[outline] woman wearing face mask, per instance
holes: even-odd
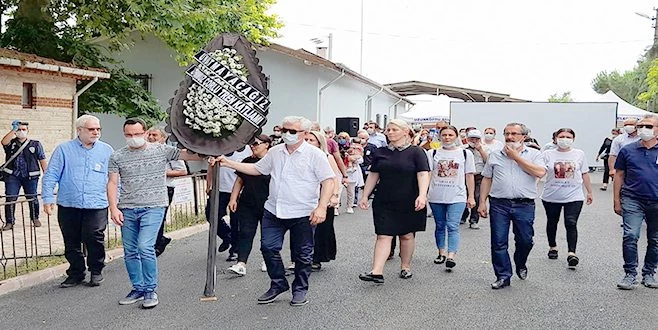
[[[341,173],[332,155],[328,154],[326,140],[323,134],[317,131],[310,131],[305,138],[306,142],[322,150],[327,154],[330,165],[336,175],[334,187],[334,193],[330,200],[330,204],[327,206],[326,219],[325,221],[317,225],[314,235],[315,244],[314,249],[312,269],[317,271],[322,267],[321,263],[335,260],[337,252],[337,247],[334,226],[334,208],[338,205],[341,182],[340,178],[342,177]]]
[[[242,276],[246,275],[246,266],[252,247],[258,225],[263,217],[264,211],[264,205],[269,195],[269,187],[270,175],[259,175],[255,176],[249,175],[236,171],[237,177],[230,196],[228,207],[233,214],[240,221],[237,221],[239,227],[237,244],[238,246],[238,252],[237,263],[229,268],[228,271],[236,274]],[[246,158],[241,163],[256,163],[265,156],[271,146],[272,140],[266,135],[262,134],[256,138],[250,146],[253,155]],[[264,262],[261,266],[261,270],[264,269]]]
[[[544,152],[541,158],[547,171],[546,178],[541,198],[546,212],[547,220],[546,228],[549,246],[548,259],[558,259],[558,250],[556,240],[557,227],[562,209],[564,209],[564,219],[567,236],[568,252],[567,261],[569,269],[575,269],[579,262],[576,252],[576,248],[578,235],[577,230],[577,224],[584,200],[588,206],[593,202],[592,191],[588,165],[583,151],[571,148],[575,138],[575,132],[568,128],[562,128],[557,131],[556,137],[558,148]],[[583,195],[583,184],[587,191],[587,196]]]
[[[484,130],[484,144],[488,147],[490,151],[501,150],[505,147],[504,143],[496,139],[495,140],[496,132],[495,128],[489,127]]]
[[[608,160],[612,142],[619,134],[619,128],[613,128],[611,132],[611,136],[605,138],[598,152],[596,159],[597,163],[601,159],[604,164],[604,168],[603,183],[600,189],[604,191],[607,190],[608,183],[610,178],[609,173],[610,172]]]
[[[451,125],[440,130],[442,149],[427,151],[431,172],[431,178],[428,198],[436,224],[435,231],[435,237],[438,250],[438,256],[434,261],[435,265],[445,263],[447,271],[456,266],[455,255],[459,247],[460,233],[460,221],[465,207],[471,208],[475,207],[474,192],[474,180],[475,166],[473,153],[469,150],[460,148],[457,144],[457,129]],[[446,250],[446,231],[448,237]]]
[[[426,221],[426,208],[429,179],[429,166],[426,155],[421,148],[411,145],[409,137],[410,125],[404,121],[393,118],[387,126],[387,134],[390,144],[386,147],[378,148],[373,157],[371,167],[359,205],[363,209],[369,208],[368,198],[377,184],[378,192],[375,196],[372,204],[374,225],[377,237],[375,245],[374,258],[371,271],[359,275],[360,280],[377,283],[384,283],[384,266],[389,254],[392,239],[396,236],[400,237],[401,270],[399,274],[400,278],[407,279],[412,277],[411,268],[411,261],[415,245],[414,232],[425,231]]]

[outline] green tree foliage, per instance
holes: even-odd
[[[642,57],[634,68],[623,72],[615,71],[609,72],[605,71],[599,72],[592,82],[592,88],[598,93],[603,94],[611,90],[621,98],[627,102],[637,107],[653,111],[653,106],[658,95],[654,94],[646,94],[650,88],[648,76],[652,61],[648,58]],[[658,90],[657,84],[656,90]]]
[[[186,63],[194,53],[219,33],[226,32],[242,33],[253,42],[261,44],[266,43],[268,38],[276,37],[276,31],[281,25],[275,16],[265,13],[276,0],[130,0],[126,1],[106,0],[3,0],[0,9],[6,15],[10,16],[0,40],[0,46],[72,63],[77,66],[106,68],[113,77],[99,81],[80,97],[80,109],[84,112],[108,112],[128,117],[140,116],[153,122],[162,120],[165,114],[152,96],[131,78],[132,73],[122,68],[121,63],[115,62],[106,56],[107,51],[92,43],[97,38],[107,38],[111,48],[132,46],[127,36],[134,31],[154,34],[177,52],[177,60],[182,64]]]
[[[573,102],[570,91],[566,91],[568,92],[564,92],[560,95],[557,94],[559,93],[552,94],[548,99],[549,102],[554,103],[562,103]]]

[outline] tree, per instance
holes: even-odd
[[[182,64],[188,62],[193,54],[212,38],[222,32],[235,32],[242,33],[253,42],[260,44],[266,43],[268,38],[277,36],[276,31],[281,25],[275,15],[265,13],[276,0],[130,0],[126,1],[106,0],[2,0],[2,14],[12,17],[6,23],[6,28],[0,39],[0,46],[55,59],[83,67],[99,67],[108,69],[112,77],[106,80],[101,80],[80,97],[80,111],[99,112],[109,112],[128,117],[140,116],[153,122],[162,120],[166,115],[152,96],[131,78],[132,73],[122,68],[121,63],[117,63],[106,56],[104,50],[91,42],[96,38],[103,37],[109,39],[111,49],[132,46],[127,36],[134,31],[154,34],[177,52],[177,60]]]
[[[563,92],[562,95],[558,95],[558,93],[553,94],[548,98],[548,102],[555,103],[562,103],[573,102],[570,91],[566,91],[568,92]]]
[[[651,56],[656,52],[648,52],[647,55],[640,58],[634,68],[621,73],[615,70],[611,72],[603,71],[599,72],[592,82],[592,88],[598,93],[603,94],[611,90],[621,98],[627,102],[639,108],[651,110],[657,96],[656,94],[645,94],[649,89],[648,73],[653,62]]]
[[[638,98],[641,102],[645,102],[648,104],[647,109],[654,112],[657,110],[655,105],[658,98],[658,59],[654,59],[651,63],[649,67],[645,81],[647,85],[647,90],[641,93]]]

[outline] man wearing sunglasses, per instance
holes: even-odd
[[[658,179],[658,115],[647,115],[635,125],[640,140],[630,144],[620,150],[614,165],[615,171],[613,197],[614,195],[614,212],[623,217],[623,255],[625,276],[617,285],[618,289],[627,290],[634,289],[638,284],[637,279],[638,253],[637,242],[640,236],[643,221],[646,221],[647,235],[648,244],[642,270],[642,284],[649,288],[658,288],[658,283],[655,278],[655,272],[658,265]]]
[[[261,248],[271,282],[270,289],[257,299],[259,304],[267,304],[273,302],[280,294],[289,290],[290,286],[285,277],[284,265],[280,256],[285,232],[290,231],[292,255],[295,266],[295,279],[292,284],[292,295],[291,306],[301,306],[308,303],[306,297],[313,256],[315,226],[325,220],[327,206],[334,190],[335,175],[328,162],[328,154],[304,141],[305,133],[311,128],[311,122],[303,117],[291,116],[284,118],[281,130],[284,143],[271,148],[264,158],[254,164],[239,163],[222,156],[216,159],[221,165],[249,175],[271,175],[268,198],[265,204],[265,210],[261,227]]]

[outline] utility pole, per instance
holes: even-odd
[[[362,74],[363,72],[363,52],[364,32],[364,0],[361,0],[361,5],[360,34],[360,52],[359,69],[359,73]]]
[[[654,23],[654,38],[653,45],[655,48],[658,44],[658,25],[656,19],[657,17],[658,19],[658,8],[654,8],[655,14],[655,15],[652,19],[652,20]]]

